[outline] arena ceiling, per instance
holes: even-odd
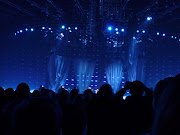
[[[82,17],[86,18],[87,14],[90,9],[89,5],[93,0],[0,0],[0,16],[1,20],[0,22],[3,32],[9,32],[16,27],[26,24],[31,23],[48,20],[48,21],[53,22],[62,21],[68,23],[72,23],[74,18],[74,12],[77,12],[77,21]],[[153,16],[153,25],[159,28],[165,29],[167,31],[178,33],[180,30],[180,1],[178,0],[121,0],[100,0],[103,1],[113,2],[115,3],[118,1],[120,5],[119,10],[123,14],[121,20],[128,23],[133,24],[139,25],[143,23],[147,16]],[[97,3],[97,10],[99,7],[97,0],[95,0]],[[83,23],[82,21],[78,23]]]

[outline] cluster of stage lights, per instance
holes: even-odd
[[[166,34],[164,33],[157,32],[156,35],[159,36],[166,37]],[[147,32],[145,30],[139,31],[141,30],[137,30],[136,33],[140,34],[141,33],[145,34]],[[176,39],[177,41],[178,37],[176,36],[169,36],[173,39]],[[180,43],[180,38],[179,41]]]
[[[31,31],[31,32],[35,31],[34,28],[28,28],[30,29],[26,28],[23,30],[24,29],[18,30],[15,34],[16,37],[17,35],[23,33],[25,31],[26,32]],[[67,27],[67,29],[63,24],[61,27],[62,30],[67,30],[71,33],[72,32],[72,28],[71,27]],[[42,30],[46,30],[47,29],[52,33],[53,33],[52,28],[48,27],[50,28],[42,27]],[[74,27],[74,30],[78,30],[78,27]]]
[[[108,31],[113,31],[113,27],[112,26],[108,26]],[[116,34],[119,34],[119,28],[115,28],[114,31],[115,29]],[[123,28],[120,29],[121,32],[125,32],[125,29]]]
[[[112,26],[108,26],[107,30],[108,28],[108,31],[113,31],[113,28],[116,32],[116,34],[119,34],[119,28],[115,28],[115,30]],[[149,15],[147,18],[147,21],[151,21],[152,19],[151,15],[150,17]],[[121,32],[125,32],[125,29],[123,28],[120,29]],[[143,32],[144,33],[145,33],[144,29]]]
[[[18,34],[23,33],[23,30],[20,30],[16,32],[15,35],[16,36]],[[34,30],[34,28],[29,28],[31,29],[26,28],[25,31],[29,31],[29,29],[32,33]]]
[[[60,28],[60,29],[64,30],[68,30],[71,34],[72,30],[75,29],[73,30],[78,30],[78,27],[74,27],[73,29],[71,27],[67,27],[64,25],[63,24]],[[36,30],[33,28],[28,28],[30,29],[26,28],[23,30],[22,29],[16,32],[15,35],[16,37],[17,35],[18,34],[23,33],[25,30],[26,32],[31,31],[32,32]],[[140,33],[144,34],[147,32],[144,30],[137,30],[136,33],[140,34]],[[156,34],[157,36],[161,36],[162,35],[164,37],[167,35],[164,33],[157,32]],[[47,29],[53,33],[52,28],[48,27],[50,28],[42,27],[42,30],[46,30]],[[108,26],[108,30],[111,31],[113,31],[113,27],[112,26]],[[116,34],[119,34],[119,28],[115,28],[114,30],[116,31]],[[176,39],[177,41],[178,37],[176,36],[171,36],[172,39]],[[125,32],[125,29],[123,28],[120,29],[121,32]],[[148,19],[149,21],[153,18],[151,17],[147,17],[147,21]],[[63,37],[64,37],[64,34],[61,33],[60,35]],[[180,42],[180,39],[179,40]]]
[[[151,21],[152,19],[152,17],[148,16],[147,19],[147,21]]]
[[[71,27],[67,27],[67,29],[64,24],[63,26],[62,24],[61,29],[65,29],[70,31],[68,32],[72,32],[72,28]],[[74,27],[75,30],[78,30],[78,27]]]

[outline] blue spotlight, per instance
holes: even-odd
[[[15,32],[15,37],[17,35]]]
[[[69,30],[70,33],[73,31]]]
[[[115,28],[115,31],[118,31],[118,28]]]
[[[142,33],[145,33],[145,30],[143,30]]]
[[[20,30],[20,34],[21,33],[24,31]]]
[[[60,37],[64,37],[64,34],[63,33],[59,34],[62,36]]]
[[[119,34],[119,32],[116,32],[116,34]]]
[[[75,31],[76,30],[79,28],[75,27]]]
[[[180,39],[179,40],[180,42]]]
[[[50,32],[53,33],[53,31]]]
[[[28,31],[27,27],[25,30],[26,31]]]
[[[165,34],[162,35],[165,36]]]
[[[34,31],[33,27],[32,29],[31,27],[31,31]]]
[[[157,31],[157,35],[160,35],[159,31],[158,33]]]
[[[48,29],[51,30],[51,28]]]
[[[108,30],[111,31],[112,29],[111,25],[110,27],[109,25]]]
[[[126,100],[127,96],[123,96],[123,100]]]
[[[124,32],[126,30],[123,28],[122,27],[121,32]]]
[[[139,33],[139,30],[135,31],[138,33]]]
[[[19,31],[16,32],[19,33]]]
[[[69,31],[71,28],[72,27],[68,27]]]
[[[171,36],[171,38],[174,38],[174,36]]]
[[[151,21],[152,19],[152,17],[147,17],[147,21]]]
[[[177,37],[174,38],[177,39]]]
[[[42,27],[43,31],[45,28],[46,27]]]
[[[64,25],[60,28],[65,29],[65,26]]]

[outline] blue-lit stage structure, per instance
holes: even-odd
[[[162,17],[167,19],[166,14],[179,8],[179,4],[175,3],[169,3],[169,8],[157,7],[157,2],[153,1],[148,4],[131,1],[103,0],[104,1],[82,0],[84,2],[70,3],[64,1],[64,7],[58,8],[48,1],[47,3],[39,2],[26,1],[27,8],[33,13],[19,9],[17,6],[9,5],[17,8],[22,12],[29,15],[27,18],[33,22],[26,23],[20,26],[18,21],[16,27],[12,29],[9,37],[2,37],[0,59],[0,85],[5,88],[11,87],[15,89],[20,82],[25,82],[29,84],[31,90],[38,89],[41,84],[48,88],[56,91],[63,85],[67,90],[76,87],[82,92],[89,87],[96,90],[104,83],[108,83],[112,86],[115,93],[125,86],[126,81],[132,81],[139,80],[149,87],[154,87],[159,80],[166,77],[173,76],[180,73],[180,39],[179,35],[176,31],[166,30]],[[9,4],[5,0],[3,3]],[[22,20],[19,16],[17,20]],[[174,20],[169,20],[173,22]]]
[[[162,78],[178,74],[180,69],[177,64],[180,60],[180,56],[178,55],[179,45],[178,47],[179,42],[176,38],[165,37],[163,32],[158,32],[154,33],[154,38],[150,39],[142,30],[137,30],[132,38],[127,36],[123,41],[118,41],[110,43],[109,38],[104,41],[96,42],[91,38],[86,38],[80,34],[80,28],[76,27],[72,30],[70,27],[64,28],[60,32],[55,29],[42,27],[38,28],[31,28],[31,27],[21,30],[9,39],[7,49],[15,43],[16,45],[15,50],[9,50],[8,57],[3,57],[1,61],[2,74],[1,81],[3,87],[10,86],[15,89],[18,83],[23,81],[28,83],[32,89],[38,89],[40,85],[44,85],[46,87],[55,91],[56,92],[61,86],[65,86],[66,89],[71,89],[76,87],[82,92],[89,87],[96,90],[104,83],[110,83],[115,93],[119,90],[124,87],[126,81],[132,81],[139,80],[145,83],[147,86],[152,87]],[[173,62],[175,61],[174,66],[166,64]],[[166,44],[171,43],[175,44],[170,47]],[[159,55],[158,51],[164,52]],[[83,41],[87,39],[87,43]],[[117,28],[113,31],[116,32]],[[7,77],[8,74],[11,77]]]

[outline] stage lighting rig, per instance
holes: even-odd
[[[115,28],[115,31],[118,31],[118,28]]]
[[[151,21],[152,19],[152,17],[148,16],[147,19],[147,21]]]
[[[112,31],[112,27],[110,25],[108,28],[109,31]]]
[[[65,29],[65,26],[64,25],[60,28]]]
[[[122,27],[121,32],[124,32],[126,30],[123,28]]]

